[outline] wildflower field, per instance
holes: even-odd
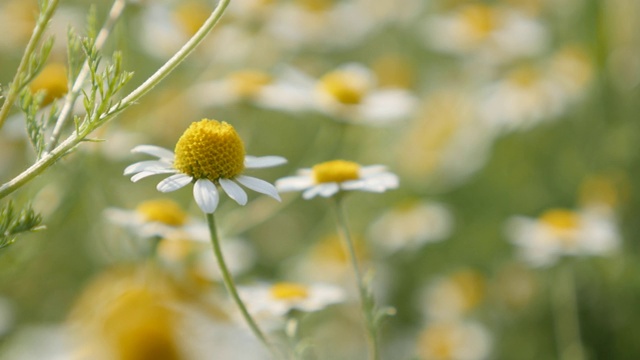
[[[640,2],[635,0],[0,0],[0,360],[80,359],[115,360],[233,359],[376,360],[557,360],[640,359],[640,190],[635,179],[640,175]]]

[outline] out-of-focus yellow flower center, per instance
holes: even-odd
[[[335,160],[331,161],[325,162],[313,166],[312,170],[314,179],[316,183],[341,182],[359,179],[359,172],[360,166],[354,162],[342,160]]]
[[[313,250],[312,257],[314,261],[325,262],[336,262],[340,264],[348,265],[349,261],[350,261],[342,245],[342,240],[336,235],[332,235],[324,238],[316,244]],[[356,254],[356,258],[361,261],[366,260],[368,256],[367,249],[364,241],[359,237],[354,238],[354,249]]]
[[[427,359],[448,360],[452,359],[456,345],[453,340],[454,336],[454,329],[451,325],[445,324],[435,324],[430,326],[421,333],[418,346],[421,359]]]
[[[174,13],[174,17],[179,26],[190,36],[196,33],[198,30],[206,20],[211,12],[211,9],[205,5],[202,1],[189,1],[185,2],[178,2],[178,5]]]
[[[452,275],[451,279],[457,286],[463,297],[465,310],[471,310],[483,300],[485,292],[485,284],[483,276],[477,272],[470,270],[463,270]]]
[[[174,167],[181,172],[197,179],[208,179],[214,182],[221,178],[232,178],[242,173],[244,166],[245,151],[243,142],[230,124],[213,120],[204,119],[200,121],[192,123],[179,139],[175,148],[175,158]]]
[[[181,359],[174,335],[174,328],[176,324],[175,314],[166,306],[161,303],[153,292],[142,288],[128,290],[112,302],[104,323],[105,334],[110,341],[119,359],[126,360],[152,360],[159,359],[166,360]]]
[[[587,205],[597,204],[611,206],[609,207],[614,207],[619,204],[621,198],[624,193],[619,190],[619,184],[617,184],[614,178],[601,175],[599,176],[590,176],[581,184],[579,194],[581,203]]]
[[[359,74],[347,71],[336,70],[325,75],[320,80],[318,86],[320,90],[328,94],[338,102],[347,105],[353,105],[361,103],[362,100],[368,90],[368,81]]]
[[[42,105],[50,104],[52,101],[63,96],[68,90],[68,83],[66,67],[60,63],[51,63],[43,68],[36,78],[31,82],[29,86],[32,93],[35,93],[43,90],[44,94]]]
[[[409,88],[414,85],[415,73],[413,67],[407,58],[396,54],[387,54],[377,59],[374,63],[372,67],[376,75],[378,81],[378,85],[382,87]]]
[[[309,11],[314,12],[318,12],[318,13],[326,11],[332,8],[334,0],[296,0],[301,6]]]
[[[228,78],[235,93],[242,97],[253,97],[266,85],[270,84],[274,79],[267,73],[257,70],[244,70],[242,71],[238,71],[230,74]]]
[[[464,7],[461,11],[462,20],[467,24],[471,30],[474,37],[478,39],[484,39],[497,27],[497,16],[496,11],[487,5],[479,4],[472,4]]]
[[[162,239],[159,243],[157,248],[157,252],[161,257],[170,261],[176,261],[176,262],[185,260],[196,251],[198,250],[197,245],[200,245],[200,243],[196,243],[187,239]]]
[[[522,87],[529,87],[536,83],[540,77],[540,71],[531,66],[521,66],[511,71],[508,76],[509,80],[515,84]]]
[[[552,209],[543,213],[540,217],[540,221],[558,231],[569,231],[577,229],[579,222],[579,215],[572,211],[564,209]]]
[[[270,293],[273,298],[280,300],[289,300],[304,299],[308,297],[308,290],[305,286],[298,284],[293,283],[281,282],[273,285],[270,290]]]
[[[178,226],[183,225],[186,221],[187,215],[178,204],[171,200],[167,199],[158,199],[156,200],[151,200],[143,202],[137,206],[136,211],[144,217],[145,221],[154,222],[158,222],[173,226]]]

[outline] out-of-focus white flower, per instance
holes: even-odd
[[[385,166],[379,165],[366,166],[362,167],[358,164],[354,162],[342,160],[334,160],[315,165],[312,169],[300,169],[297,176],[285,177],[276,181],[276,186],[278,190],[283,192],[296,191],[303,191],[303,199],[310,199],[318,195],[325,197],[330,197],[341,191],[351,191],[356,190],[370,192],[380,193],[390,189],[394,189],[398,187],[398,177],[394,174],[387,171]]]
[[[402,175],[418,186],[423,187],[426,181],[431,186],[437,188],[449,188],[458,184],[466,179],[483,165],[488,157],[495,136],[484,123],[478,121],[477,108],[476,104],[465,89],[454,88],[436,91],[428,96],[419,114],[409,125],[405,134],[397,144],[395,151],[395,158]]]
[[[312,312],[321,310],[330,305],[339,303],[345,300],[345,294],[343,290],[335,285],[320,283],[310,285],[306,285],[298,283],[283,282],[272,284],[259,284],[251,286],[243,286],[239,287],[239,292],[249,311],[251,313],[258,318],[269,319],[282,317],[292,310],[295,309],[306,312]]]
[[[435,15],[427,19],[424,29],[425,38],[428,44],[436,50],[457,55],[492,64],[501,63],[517,58],[533,56],[543,52],[549,41],[547,31],[539,19],[533,18],[527,14],[514,8],[487,5],[479,3],[461,5],[451,13]]]
[[[447,207],[439,203],[419,202],[414,201],[396,206],[379,217],[372,225],[370,229],[370,237],[381,247],[390,253],[404,249],[413,250],[427,243],[441,241],[448,237],[451,233],[453,228],[453,216]]]
[[[445,320],[451,320],[460,319],[478,306],[484,298],[486,285],[484,276],[478,272],[473,270],[464,269],[444,277],[438,279],[425,288],[420,298],[420,306],[428,319]]]
[[[536,267],[551,266],[563,256],[606,256],[617,250],[620,244],[621,240],[615,218],[610,209],[601,207],[590,207],[574,211],[563,209],[552,209],[545,212],[537,219],[519,216],[509,219],[506,225],[507,236],[518,248],[520,256],[529,264]]]
[[[167,149],[151,145],[141,145],[131,150],[156,156],[158,160],[138,162],[127,167],[124,172],[125,175],[133,175],[131,179],[134,183],[150,175],[165,174],[173,174],[159,183],[156,188],[162,192],[172,192],[194,182],[193,193],[194,199],[203,212],[212,213],[216,210],[219,200],[218,185],[228,195],[240,205],[245,205],[248,200],[246,192],[237,184],[239,183],[253,190],[267,195],[280,201],[276,187],[263,180],[242,174],[246,168],[262,168],[276,166],[285,163],[286,159],[276,156],[257,157],[245,156],[244,144],[232,126],[225,122],[221,123],[215,120],[204,119],[193,123],[183,134],[176,145],[175,153]]]
[[[491,350],[491,336],[487,329],[477,322],[465,321],[454,321],[452,322],[436,322],[428,324],[422,331],[419,336],[417,344],[417,355],[420,360],[480,360],[488,358]]]
[[[189,90],[192,95],[187,97],[201,107],[216,107],[245,102],[269,109],[288,111],[301,111],[311,109],[312,99],[308,93],[301,92],[298,87],[286,81],[282,81],[268,72],[256,69],[245,69],[228,73],[224,78],[196,85]]]
[[[140,238],[159,237],[166,239],[187,239],[193,241],[208,243],[210,240],[207,224],[203,222],[190,217],[176,202],[168,199],[156,199],[142,202],[133,210],[114,208],[109,208],[105,210],[105,215],[109,221],[130,231]]]
[[[355,0],[355,4],[360,8],[360,16],[366,17],[380,29],[384,24],[391,23],[397,23],[404,24],[409,23],[421,15],[421,12],[425,5],[425,1],[419,0]]]
[[[368,34],[375,24],[367,17],[361,14],[361,8],[352,2],[331,0],[298,0],[291,2],[282,2],[273,10],[271,19],[267,25],[267,31],[286,47],[293,48],[309,47],[315,49],[341,47],[350,45],[361,39]]]

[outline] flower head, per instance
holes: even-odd
[[[304,190],[303,198],[310,199],[318,195],[325,197],[329,197],[337,193],[341,190],[345,191],[350,190],[357,190],[380,193],[390,189],[398,188],[398,177],[394,174],[387,171],[383,165],[361,166],[354,162],[343,160],[334,160],[321,163],[314,166],[310,169],[300,169],[297,176],[287,177],[280,179],[275,183],[279,191],[297,191]]]
[[[225,122],[219,122],[215,120],[204,119],[190,125],[177,142],[174,152],[160,147],[149,145],[136,146],[132,151],[156,156],[158,160],[137,162],[124,169],[124,175],[133,175],[131,180],[135,182],[146,177],[157,174],[173,174],[159,183],[156,188],[162,192],[174,191],[194,182],[193,194],[197,204],[206,213],[212,213],[216,210],[219,200],[218,186],[240,205],[245,205],[247,201],[247,194],[238,184],[280,200],[277,190],[274,186],[260,179],[243,175],[243,171],[248,168],[261,168],[275,166],[285,163],[286,159],[277,156],[255,157],[245,155],[244,144],[232,126]]]

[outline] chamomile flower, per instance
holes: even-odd
[[[190,125],[177,142],[174,152],[161,147],[150,145],[141,145],[134,148],[131,152],[149,154],[158,158],[158,160],[144,161],[133,164],[125,169],[124,175],[133,175],[131,179],[134,183],[153,174],[173,174],[156,185],[159,192],[172,192],[193,183],[193,194],[196,202],[203,212],[212,213],[216,210],[219,200],[218,186],[238,204],[243,205],[247,203],[247,194],[238,184],[271,197],[280,201],[277,189],[268,182],[254,177],[243,175],[244,169],[272,167],[285,163],[286,159],[276,156],[254,157],[245,155],[244,144],[232,126],[225,122],[219,122],[215,120],[204,119]]]
[[[450,322],[436,322],[428,324],[419,335],[417,346],[418,359],[423,360],[480,360],[488,358],[491,348],[491,336],[487,329],[479,323],[467,321],[454,321]]]
[[[345,300],[345,294],[342,289],[334,285],[322,283],[318,283],[311,285],[306,285],[298,283],[286,282],[271,284],[259,284],[251,286],[240,287],[239,291],[249,310],[259,318],[261,317],[265,319],[284,316],[293,309],[295,309],[306,312],[312,312],[321,310],[329,305],[341,302]]]
[[[303,191],[303,199],[310,199],[318,195],[325,197],[330,197],[341,191],[349,191],[356,190],[370,192],[381,193],[387,190],[397,188],[399,181],[396,175],[388,171],[384,165],[361,166],[354,162],[342,160],[334,160],[321,163],[314,166],[310,169],[302,169],[298,171],[298,175],[284,178],[277,180],[276,185],[277,189],[282,192],[293,191]]]
[[[506,227],[507,234],[511,241],[518,246],[521,257],[528,263],[535,267],[541,267],[553,265],[563,256],[580,256],[593,255],[606,256],[617,250],[621,241],[619,231],[612,212],[600,207],[591,207],[575,211],[564,209],[551,209],[545,212],[537,219],[519,216],[509,220]]]
[[[130,231],[141,238],[156,237],[160,237],[166,239],[188,239],[206,243],[210,242],[208,228],[205,222],[190,218],[186,212],[174,201],[167,199],[154,199],[142,202],[133,210],[114,208],[109,208],[105,210],[105,216],[109,221]]]
[[[430,319],[445,320],[453,320],[462,318],[476,308],[485,299],[486,285],[485,277],[479,272],[469,269],[463,269],[447,276],[439,278],[435,281],[424,288],[420,301],[422,310],[426,317]]]

